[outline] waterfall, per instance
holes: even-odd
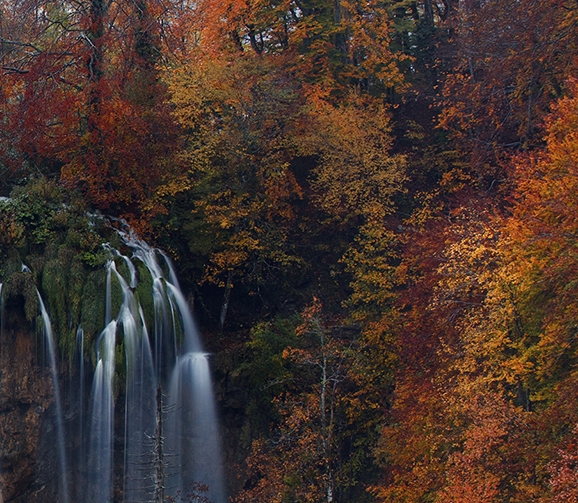
[[[192,316],[176,279],[176,275],[168,258],[138,239],[132,233],[120,232],[121,237],[133,254],[132,259],[109,247],[112,257],[107,266],[105,313],[106,327],[99,337],[91,398],[88,485],[86,500],[92,503],[106,503],[113,498],[115,457],[114,450],[120,446],[116,439],[122,429],[123,501],[127,503],[158,501],[169,495],[185,494],[192,483],[202,483],[209,487],[208,497],[214,503],[225,503],[217,421],[207,356],[203,354],[200,341]],[[139,283],[139,271],[134,260],[141,262],[150,276],[153,307],[151,332],[147,329],[145,312],[135,293]],[[124,419],[116,421],[114,401],[116,366],[120,364],[117,350],[122,347],[124,354]],[[123,293],[120,306],[115,313],[112,298],[114,285]],[[129,270],[126,279],[117,268],[115,257]],[[157,434],[159,423],[165,425],[163,438]]]
[[[217,414],[210,373],[210,356],[204,351],[199,334],[170,259],[129,232],[118,231],[123,242],[122,252],[106,245],[109,254],[103,291],[103,329],[90,339],[79,325],[76,329],[72,378],[80,381],[70,383],[68,411],[62,408],[58,380],[57,354],[48,311],[39,292],[38,297],[43,321],[44,337],[53,377],[57,432],[53,440],[59,463],[60,503],[67,503],[71,500],[92,503],[140,503],[165,501],[172,496],[186,495],[191,487],[208,486],[206,496],[211,503],[226,503]],[[77,442],[65,436],[67,430],[81,437]]]
[[[164,483],[167,495],[175,495],[179,490],[185,495],[193,483],[201,483],[208,487],[207,496],[212,503],[226,503],[217,417],[207,354],[203,352],[201,341],[186,300],[180,289],[173,266],[167,256],[158,252],[130,233],[122,233],[125,243],[133,250],[134,258],[140,260],[146,267],[152,279],[155,321],[155,330],[153,336],[154,355],[156,359],[154,379],[147,366],[147,400],[153,399],[150,387],[159,385],[166,390],[161,410],[165,436],[162,447],[167,457],[163,471],[167,474]],[[151,416],[147,420],[147,428],[152,428]],[[167,275],[163,271],[163,266],[167,271]]]
[[[169,402],[174,408],[173,416],[168,423],[168,444],[174,456],[172,470],[176,475],[170,479],[170,487],[187,488],[187,480],[206,483],[209,489],[208,496],[210,500],[216,502],[225,501],[222,482],[223,476],[217,417],[210,376],[208,355],[202,351],[201,343],[185,299],[177,285],[167,282],[171,308],[180,313],[184,324],[183,352],[178,356],[171,378],[169,390]]]
[[[76,397],[73,396],[70,401],[72,403],[77,403],[78,418],[77,423],[76,433],[79,440],[79,448],[75,458],[76,465],[80,471],[86,470],[86,453],[82,439],[85,437],[85,380],[84,339],[84,332],[81,326],[79,326],[76,333],[75,348],[75,357],[78,373],[76,377],[78,380],[78,388]],[[71,379],[70,389],[75,389]]]
[[[91,503],[108,502],[112,498],[113,484],[112,468],[113,464],[113,440],[114,424],[113,381],[114,375],[115,341],[117,322],[114,320],[109,323],[100,336],[97,342],[97,362],[93,380],[90,415],[90,435],[88,461],[88,479],[86,501]]]
[[[169,467],[174,475],[169,478],[169,487],[186,488],[191,481],[197,481],[207,484],[209,491],[207,495],[211,502],[226,502],[221,482],[223,478],[215,405],[212,395],[209,368],[208,355],[201,352],[189,352],[179,357],[172,376],[169,393],[170,403],[174,406],[173,418],[167,423],[168,440],[167,444],[174,456],[173,462]]]

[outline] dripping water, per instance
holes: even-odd
[[[78,391],[77,395],[78,411],[78,423],[77,428],[78,442],[79,446],[76,461],[79,470],[83,472],[86,468],[85,451],[85,443],[83,439],[85,438],[85,390],[85,361],[84,356],[85,352],[84,343],[84,330],[79,325],[76,332],[75,347],[75,353],[78,360]],[[70,387],[74,390],[74,385]]]
[[[117,324],[116,320],[111,320],[101,334],[97,341],[96,355],[97,361],[93,381],[90,416],[90,436],[89,443],[87,501],[91,503],[108,502],[112,496],[113,440],[113,386],[114,370],[115,340]]]
[[[68,469],[66,461],[65,444],[63,417],[58,374],[52,328],[49,316],[39,291],[37,292],[43,323],[44,338],[46,342],[47,346],[54,391],[54,397],[56,413],[57,441],[57,450],[60,472],[60,487],[62,503],[69,503],[68,490],[67,473]]]

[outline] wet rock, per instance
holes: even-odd
[[[5,321],[0,340],[0,431],[2,435],[0,439],[0,503],[34,502],[43,500],[42,490],[36,482],[36,474],[38,470],[38,453],[45,414],[53,400],[53,389],[50,374],[38,361],[38,349],[35,343],[35,335],[23,318],[17,315],[13,315]]]

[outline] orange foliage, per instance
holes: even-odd
[[[576,297],[578,293],[573,279],[578,273],[578,264],[575,250],[576,244],[578,200],[575,195],[578,188],[578,113],[577,83],[571,80],[570,87],[572,94],[558,102],[553,113],[547,120],[547,150],[539,154],[520,157],[516,162],[515,179],[517,183],[517,193],[512,217],[508,221],[507,229],[512,243],[510,273],[514,280],[518,280],[528,294],[540,298],[544,308],[539,344],[539,354],[535,361],[539,378],[546,381],[554,376],[561,377],[560,372],[566,372],[575,360],[575,346],[573,333],[577,310]]]
[[[550,483],[551,497],[543,499],[551,503],[574,503],[578,502],[578,446],[577,441],[578,427],[574,427],[563,447],[558,449],[555,458],[549,463],[547,468],[551,477]]]
[[[465,190],[454,194],[461,207],[408,234],[408,252],[400,270],[409,287],[402,295],[400,315],[403,322],[397,340],[400,362],[392,410],[378,451],[391,474],[373,492],[382,500],[416,502],[431,498],[453,502],[558,501],[575,499],[574,443],[576,415],[572,397],[576,390],[576,295],[577,256],[575,252],[578,229],[576,196],[578,175],[578,103],[576,82],[568,83],[570,95],[558,101],[546,122],[546,149],[517,157],[513,162],[514,192],[506,215],[493,208],[490,201]]]

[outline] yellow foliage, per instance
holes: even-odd
[[[297,146],[304,155],[320,155],[320,162],[314,174],[313,186],[316,190],[318,204],[329,213],[341,216],[371,215],[381,211],[383,216],[392,210],[392,197],[402,190],[402,185],[406,178],[405,171],[405,159],[401,156],[390,155],[392,141],[390,120],[388,111],[382,102],[352,93],[346,102],[335,105],[323,100],[318,100],[311,105],[309,121]]]

